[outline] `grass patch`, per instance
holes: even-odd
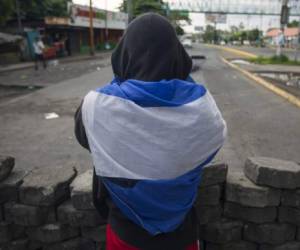
[[[300,63],[299,61],[291,60],[285,55],[280,55],[282,56],[278,56],[266,57],[260,56],[256,58],[247,59],[249,60],[249,62],[266,65],[267,64],[273,64],[290,65],[299,65],[300,67]]]

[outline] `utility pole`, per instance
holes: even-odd
[[[128,19],[128,25],[132,20],[133,16],[132,9],[132,0],[127,0],[127,7],[126,5],[127,9]]]
[[[284,30],[285,26],[288,22],[289,16],[289,9],[288,4],[289,0],[282,0],[281,16],[280,21],[280,31],[281,31],[277,38],[277,50],[276,54],[277,56],[281,56],[282,54],[281,46],[282,41],[284,38]]]
[[[299,18],[298,33],[297,43],[296,47],[295,60],[296,62],[298,59],[298,55],[300,48],[300,16]],[[299,12],[300,10],[300,3],[299,5],[298,0],[295,7],[295,9],[296,7]]]
[[[108,12],[107,9],[107,0],[105,0],[105,49],[109,49],[110,47],[108,43],[108,29],[107,20],[108,22],[107,17]]]
[[[20,9],[20,5],[19,0],[15,0],[16,11],[17,15],[18,23],[18,30],[19,34],[21,34],[23,30],[22,25],[21,18]]]
[[[93,57],[94,55],[94,36],[93,21],[93,17],[94,17],[93,13],[92,0],[90,0],[89,13],[90,29],[89,28],[90,34],[90,53]]]

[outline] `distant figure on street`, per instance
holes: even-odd
[[[114,77],[109,84],[89,92],[75,114],[75,132],[78,142],[90,151],[94,164],[93,193],[95,206],[102,217],[107,219],[106,250],[199,250],[196,212],[193,205],[195,201],[203,167],[211,161],[223,145],[226,134],[226,124],[212,96],[206,87],[193,81],[189,75],[192,67],[192,61],[180,42],[173,27],[165,17],[150,13],[136,18],[128,27],[111,58]]]
[[[43,51],[45,48],[44,44],[41,39],[40,37],[36,37],[34,42],[33,45],[35,57],[35,70],[38,70],[38,65],[39,61],[43,63],[43,67],[46,68],[46,61],[43,55]]]

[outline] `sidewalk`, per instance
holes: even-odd
[[[61,63],[68,63],[76,61],[93,60],[102,59],[107,57],[111,55],[111,51],[107,51],[109,52],[101,52],[97,53],[93,56],[89,55],[78,55],[60,58],[56,59],[51,59],[54,60],[58,60],[60,64]],[[26,62],[22,63],[12,64],[4,66],[0,66],[0,73],[5,72],[20,70],[34,67],[34,62]]]

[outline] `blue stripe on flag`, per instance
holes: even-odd
[[[127,80],[121,83],[115,78],[110,84],[98,89],[96,91],[104,94],[115,96],[132,101],[138,105],[144,107],[174,107],[183,105],[192,102],[205,95],[206,91],[205,87],[201,85],[194,83],[190,77],[185,81],[177,79],[169,80],[163,80],[159,82],[145,82],[137,80]]]
[[[170,232],[176,229],[183,221],[186,215],[191,208],[195,200],[201,177],[202,168],[206,165],[213,159],[217,152],[215,152],[204,162],[199,166],[185,174],[176,178],[169,180],[139,180],[133,187],[126,187],[118,185],[109,178],[103,177],[103,182],[107,188],[115,205],[118,206],[125,216],[146,230],[153,235]]]

